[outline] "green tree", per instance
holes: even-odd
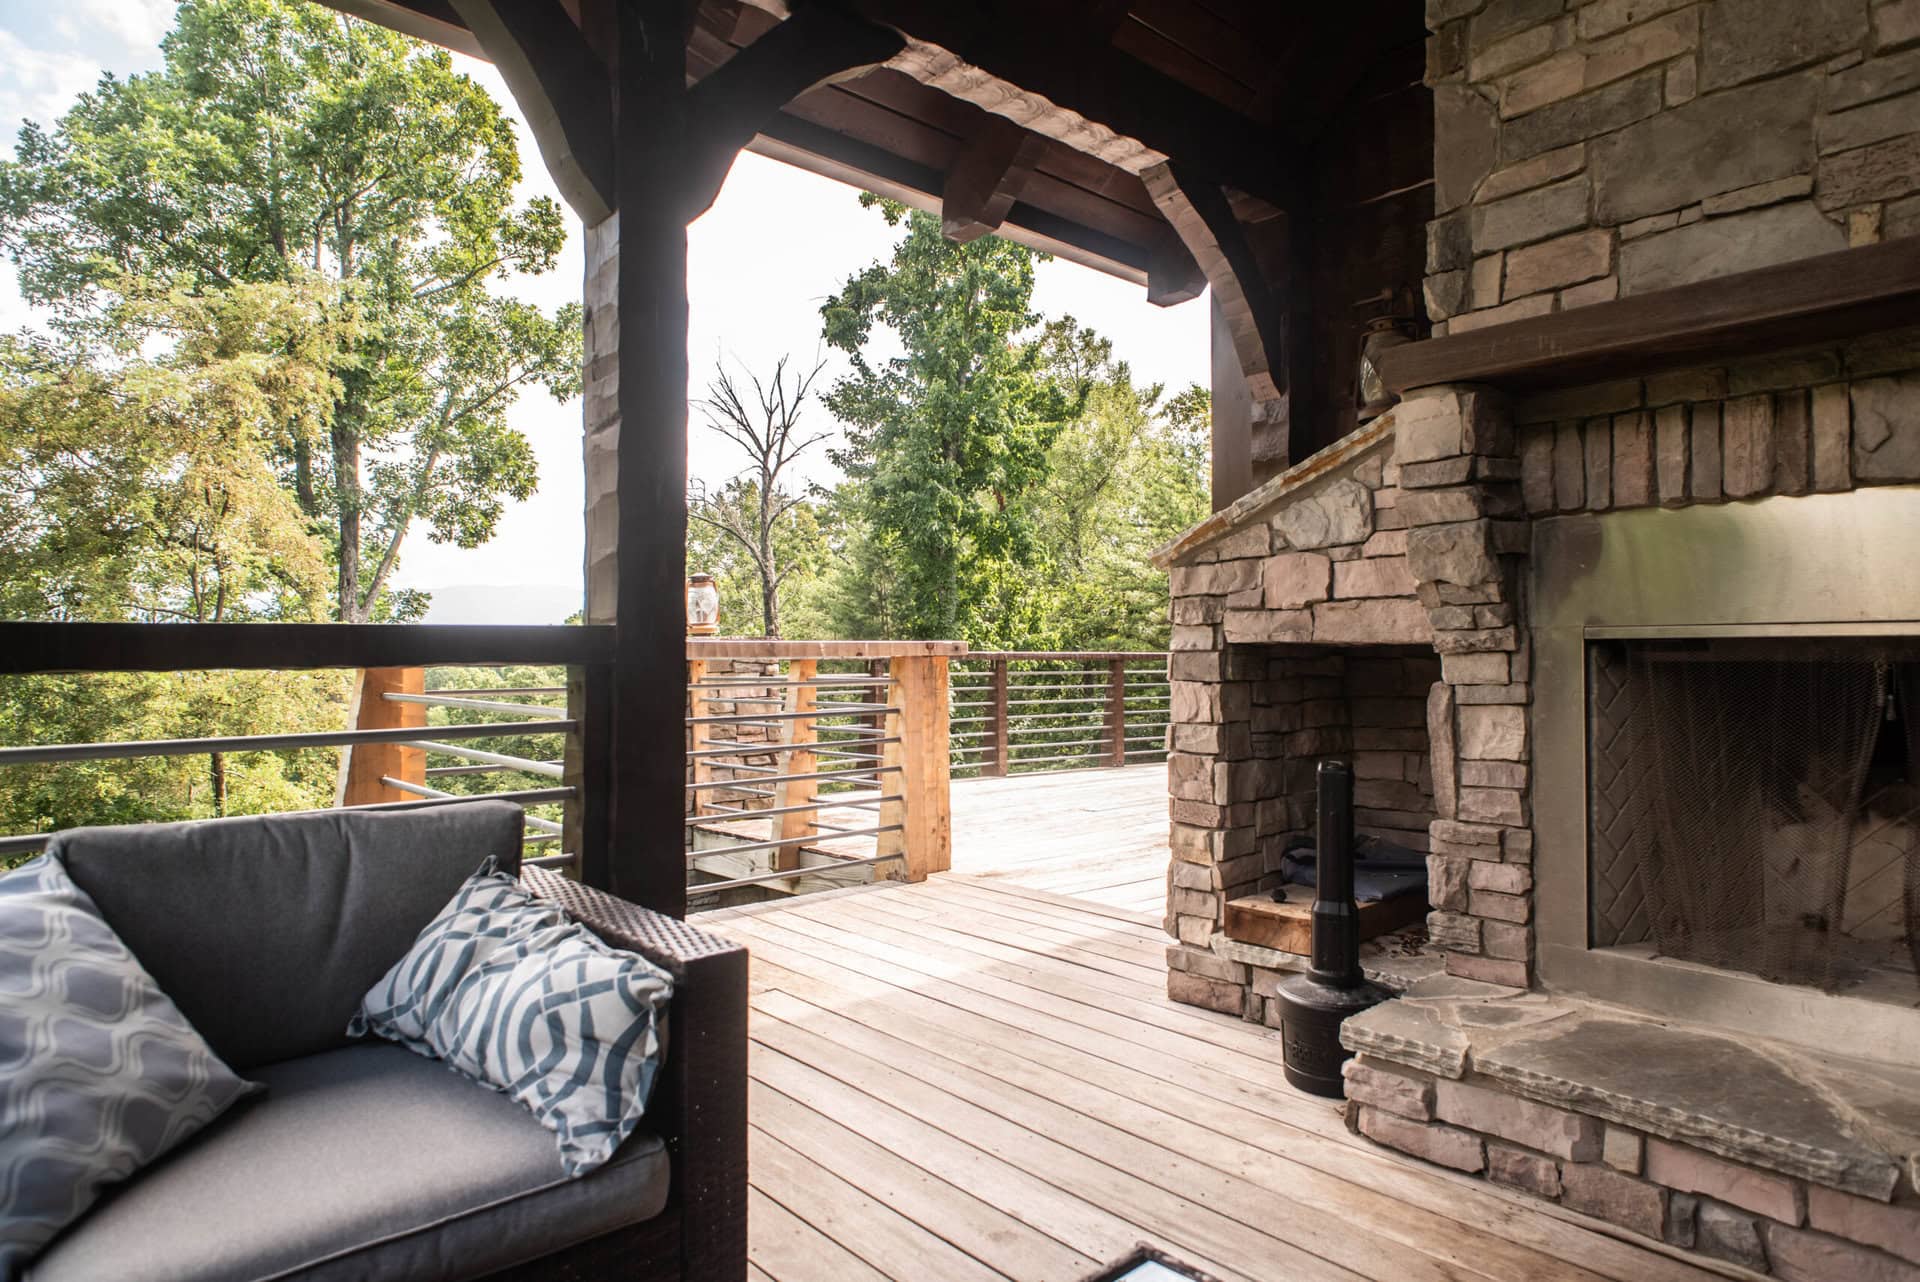
[[[19,337],[0,340],[0,606],[8,618],[217,622],[312,619],[324,616],[329,574],[326,549],[269,465],[268,443],[292,431],[323,430],[334,400],[334,354],[353,333],[327,321],[312,289],[302,285],[244,285],[193,297],[116,282],[118,339],[101,354]],[[293,730],[338,724],[345,707],[345,677],[337,673],[208,672],[20,677],[0,683],[0,722],[13,742],[94,742]],[[0,774],[0,825],[11,833],[79,825],[283,810],[328,803],[333,786],[334,752],[315,750],[286,754],[264,752],[15,767]],[[136,338],[156,326],[175,338],[156,355],[141,354]]]
[[[860,199],[905,233],[887,262],[874,264],[851,279],[823,307],[825,339],[852,357],[853,373],[837,382],[825,401],[847,427],[847,446],[832,455],[852,479],[870,549],[892,567],[891,633],[911,638],[956,637],[980,644],[1004,643],[1018,634],[1020,622],[1006,613],[1037,553],[1025,494],[1045,476],[1048,449],[1061,424],[1078,412],[1081,391],[1045,377],[1040,346],[1026,336],[1039,318],[1031,311],[1034,254],[1022,246],[988,236],[962,246],[942,237],[939,219],[868,194]],[[904,354],[880,362],[868,355],[876,326],[892,332]]]
[[[355,335],[337,354],[330,413],[294,423],[270,447],[277,473],[309,521],[328,534],[334,618],[357,623],[393,613],[387,586],[413,521],[425,522],[430,538],[472,548],[490,538],[507,501],[530,497],[537,479],[530,443],[506,425],[506,409],[533,384],[563,399],[579,388],[580,318],[577,306],[549,315],[493,290],[508,275],[549,271],[565,238],[563,214],[552,200],[514,201],[521,165],[511,124],[481,86],[454,71],[448,54],[315,5],[277,0],[185,0],[163,45],[164,69],[122,80],[108,75],[49,130],[30,123],[21,132],[15,160],[0,165],[0,244],[15,260],[28,298],[61,309],[76,334],[116,307],[128,278],[204,294],[250,283],[326,282],[325,309]]]
[[[1206,446],[1209,397],[1197,384],[1169,399],[1160,385],[1137,386],[1126,362],[1113,360],[1111,343],[1069,317],[1048,323],[1040,344],[1055,378],[1089,387],[1083,412],[1061,430],[1050,448],[1045,478],[1025,498],[1045,569],[1030,578],[1033,598],[1023,616],[1034,620],[1026,646],[1064,649],[1161,649],[1168,643],[1167,574],[1151,565],[1150,552],[1206,515],[1209,499]]]

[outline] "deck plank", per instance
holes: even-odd
[[[1387,1278],[1424,1282],[1696,1282],[1733,1275],[1482,1182],[1394,1155],[1348,1133],[1339,1105],[1286,1087],[1274,1031],[1167,1000],[1161,906],[1167,860],[1162,766],[956,783],[954,871],[915,885],[892,884],[708,914],[700,920],[751,949],[752,1258],[756,1282],[952,1278],[959,1282],[1076,1282],[1145,1240],[1228,1281]]]

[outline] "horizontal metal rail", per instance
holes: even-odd
[[[447,689],[435,690],[427,693],[448,697],[474,697],[507,695],[514,696],[563,695],[567,692],[564,686],[527,686],[525,687],[505,687],[482,689]]]
[[[574,853],[562,853],[551,855],[521,859],[521,867],[531,867],[554,868],[575,866],[578,862],[578,855]]]
[[[840,756],[854,755],[835,749],[816,741],[799,743],[741,743],[738,747],[702,748],[686,753],[689,758],[703,759],[739,755],[771,755],[783,753],[810,752]],[[899,735],[885,738],[863,740],[864,743],[885,744],[902,742]]]
[[[506,767],[526,773],[558,778],[563,776],[563,767],[536,760],[428,740],[411,739],[404,741],[409,746],[478,762]],[[445,737],[444,731],[455,727],[437,727],[434,729]]]
[[[785,847],[800,846],[823,839],[826,835],[784,837],[754,842],[733,844],[692,851],[695,856],[754,853]],[[833,839],[880,835],[884,833],[904,830],[904,824],[892,824],[863,829],[844,830],[829,835]]]
[[[782,807],[758,808],[730,807],[720,803],[709,803],[708,813],[687,818],[684,826],[691,828],[710,823],[717,819],[777,817],[789,814],[818,811],[827,808],[825,803],[816,802]],[[830,806],[836,809],[879,809],[883,803],[897,803],[905,800],[901,794],[891,794],[872,799],[836,799]]]
[[[839,859],[833,864],[793,870],[785,870],[761,873],[714,883],[692,884],[687,887],[689,896],[700,896],[738,887],[774,881],[789,880],[802,876],[834,872],[840,869],[872,865],[884,862],[904,859],[904,855],[890,854],[858,859]]]
[[[471,765],[430,767],[425,769],[424,774],[427,778],[495,773],[510,770],[515,768],[490,764],[469,764]],[[544,763],[557,767],[563,766],[563,761],[556,760]]]
[[[566,709],[547,706],[448,696],[435,694],[416,694],[389,692],[382,694],[385,701],[475,711],[514,714],[539,718],[566,719]]]
[[[861,703],[857,704],[844,704],[802,712],[753,714],[735,714],[684,718],[687,724],[767,724],[786,721],[809,720],[845,715],[855,712],[866,713],[898,713],[900,709],[891,705]]]
[[[459,798],[471,800],[510,800],[525,805],[569,800],[575,796],[576,790],[571,787],[490,794],[456,794],[384,775],[380,779],[383,785],[417,796],[429,798]],[[524,815],[523,821],[527,828],[539,833],[557,835],[563,832],[561,824],[538,816]]]
[[[882,766],[875,770],[818,772],[761,777],[756,777],[751,781],[757,785],[784,782],[794,782],[810,780],[828,780],[844,782],[857,780],[878,788],[879,779],[868,777],[884,773],[901,773],[902,766]],[[720,789],[750,790],[736,787],[738,781],[705,781],[687,785],[688,791],[696,791]]]
[[[269,735],[250,735],[83,744],[37,745],[0,748],[0,766],[160,756],[193,755],[216,752],[282,751],[354,744],[383,743],[414,744],[421,727],[367,730],[351,730]],[[433,730],[443,739],[483,738],[523,734],[561,734],[578,730],[578,721],[566,721],[437,727]]]

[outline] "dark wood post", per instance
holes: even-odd
[[[1107,731],[1109,742],[1109,766],[1122,766],[1126,764],[1125,747],[1126,725],[1125,699],[1126,695],[1126,659],[1115,658],[1109,660],[1109,674],[1107,700]]]
[[[1009,660],[1004,657],[996,657],[991,662],[990,702],[988,742],[990,746],[983,774],[1003,778],[1009,773],[1010,757],[1008,710],[1009,686]]]
[[[424,785],[425,750],[398,744],[362,744],[343,747],[336,805],[349,806],[417,800],[417,795],[383,784],[383,776]],[[421,727],[424,735],[428,709],[424,704],[386,700],[386,693],[418,695],[424,693],[424,668],[371,668],[362,670],[356,683],[350,713],[350,729],[363,730]]]

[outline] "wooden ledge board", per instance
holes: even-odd
[[[1303,896],[1310,888],[1293,886],[1292,891],[1303,897],[1278,904],[1265,893],[1230,900],[1226,905],[1225,933],[1231,940],[1304,956],[1311,954],[1311,901]],[[1423,921],[1429,908],[1423,897],[1411,894],[1358,905],[1362,942]]]

